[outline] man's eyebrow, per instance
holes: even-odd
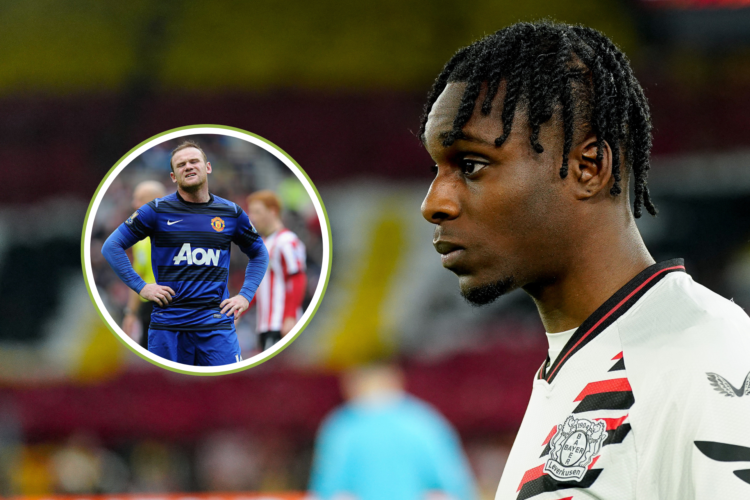
[[[460,136],[455,141],[462,141],[471,142],[491,147],[496,147],[494,141],[490,142],[483,138],[473,135],[469,133],[462,132]],[[452,131],[447,131],[442,133],[438,136],[441,141],[445,139]]]

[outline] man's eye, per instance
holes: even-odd
[[[460,168],[464,175],[469,176],[475,174],[482,169],[487,166],[487,164],[479,161],[463,159],[460,163]]]

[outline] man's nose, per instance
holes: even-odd
[[[421,212],[423,216],[428,222],[436,224],[446,220],[450,220],[458,217],[460,210],[460,205],[458,201],[458,180],[438,171],[438,174],[433,181],[423,202],[421,208]]]

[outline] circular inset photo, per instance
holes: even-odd
[[[176,372],[204,375],[232,373],[259,364],[286,348],[303,330],[314,315],[324,295],[331,268],[330,228],[323,202],[308,176],[292,158],[268,141],[244,130],[214,125],[200,125],[171,130],[147,140],[126,154],[103,178],[89,206],[82,235],[82,257],[84,276],[93,303],[112,332],[131,350],[155,364]]]

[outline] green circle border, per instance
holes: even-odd
[[[292,344],[314,318],[327,290],[331,274],[333,255],[331,226],[325,205],[316,186],[301,166],[286,152],[270,141],[258,135],[239,128],[221,125],[201,124],[180,127],[168,130],[153,136],[135,146],[118,160],[102,179],[94,193],[88,206],[83,226],[81,240],[81,259],[83,276],[89,296],[99,316],[113,335],[132,352],[152,364],[173,372],[196,376],[217,376],[240,372],[266,362],[279,354]],[[284,156],[295,165],[310,184],[321,206],[323,215],[326,220],[329,255],[325,282],[319,299],[315,305],[309,318],[287,344],[268,357],[249,365],[220,372],[208,373],[199,373],[175,368],[160,363],[146,356],[130,345],[115,331],[106,319],[95,301],[91,285],[87,277],[85,255],[85,236],[93,204],[105,182],[119,165],[130,155],[141,147],[159,137],[179,131],[198,128],[212,128],[230,130],[251,136],[265,143]]]

